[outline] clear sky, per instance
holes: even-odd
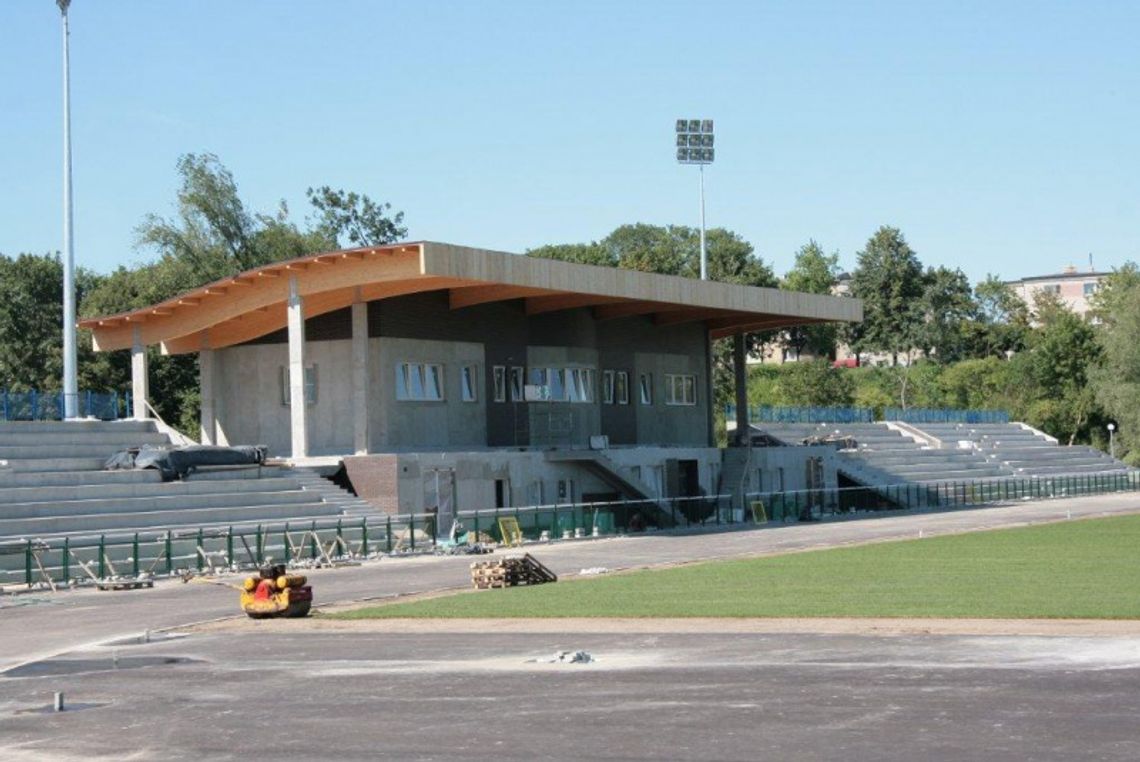
[[[882,223],[900,226],[925,263],[960,267],[976,280],[991,271],[1007,278],[1056,271],[1070,263],[1106,269],[1140,255],[1140,2],[809,2],[434,1],[74,0],[71,15],[76,254],[80,264],[101,271],[151,257],[133,248],[134,229],[147,212],[172,212],[178,155],[188,152],[215,152],[234,174],[251,209],[268,211],[284,198],[297,218],[305,215],[305,187],[322,184],[361,191],[405,211],[409,236],[514,251],[542,244],[596,240],[624,222],[698,224],[698,170],[675,164],[672,125],[680,115],[717,120],[717,162],[707,172],[707,225],[735,229],[782,274],[799,246],[813,237],[850,267],[867,237]],[[60,22],[53,0],[5,0],[0,7],[0,253],[57,251],[61,244]]]

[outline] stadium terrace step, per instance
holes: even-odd
[[[266,478],[261,480],[245,479],[217,480],[190,480],[163,484],[160,479],[141,481],[112,482],[101,484],[59,485],[47,485],[11,487],[0,484],[0,518],[8,514],[6,505],[39,502],[87,501],[99,499],[124,500],[151,497],[168,497],[186,495],[221,494],[232,494],[250,492],[274,492],[297,489],[299,485],[295,478]]]
[[[9,435],[31,433],[55,435],[60,433],[75,434],[86,434],[119,433],[130,432],[134,433],[157,432],[154,421],[125,420],[113,421],[79,420],[75,421],[0,421],[0,441]]]
[[[161,483],[161,474],[156,470],[106,471],[96,470],[61,471],[36,471],[0,469],[0,488],[46,487],[57,486],[96,486],[112,484],[145,484]]]
[[[57,515],[30,519],[0,519],[0,537],[41,537],[66,534],[153,530],[159,527],[181,527],[222,526],[239,522],[282,520],[291,517],[300,520],[334,516],[340,513],[338,507],[321,501],[302,503],[297,502],[262,505],[243,505],[190,509],[174,511],[168,510],[87,514],[76,516]]]

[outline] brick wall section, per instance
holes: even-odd
[[[392,514],[398,513],[397,456],[393,455],[346,456],[343,460],[348,477],[357,495],[366,500],[379,510]]]

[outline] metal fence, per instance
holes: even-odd
[[[3,389],[3,405],[4,421],[61,420],[64,416],[64,401],[62,392],[19,391]],[[131,396],[129,392],[121,394],[117,391],[107,392],[96,392],[88,390],[78,392],[78,413],[80,417],[91,417],[103,420],[114,420],[131,416]]]
[[[775,527],[791,522],[865,517],[903,510],[946,510],[1025,501],[1140,490],[1140,473],[1130,473],[948,482],[795,491],[750,493],[742,502],[726,495],[685,498],[559,504],[460,511],[459,545],[510,540],[503,536],[504,519],[513,521],[523,539],[552,541],[662,529],[722,529],[760,523]],[[299,566],[343,563],[390,554],[432,552],[453,546],[449,527],[439,527],[435,514],[407,514],[375,518],[347,519],[98,535],[48,540],[22,540],[0,546],[0,567],[29,585],[69,585],[84,582],[254,569],[271,561]]]
[[[965,423],[969,424],[990,423],[1000,424],[1009,423],[1010,418],[1008,412],[1000,410],[987,410],[928,408],[887,408],[883,410],[882,420],[898,421],[917,424],[926,423]]]
[[[749,408],[749,421],[755,423],[790,423],[794,424],[813,423],[869,423],[878,420],[917,423],[1009,423],[1009,412],[998,410],[976,410],[941,408],[905,408],[889,407],[882,409],[881,415],[876,415],[876,409],[857,407],[755,406]],[[736,406],[731,404],[725,407],[726,421],[735,421]]]

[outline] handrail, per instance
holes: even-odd
[[[142,401],[144,405],[153,415],[156,422],[161,433],[167,434],[174,442],[180,446],[191,446],[199,444],[197,441],[191,438],[179,430],[169,425],[151,404],[147,398],[143,397]]]

